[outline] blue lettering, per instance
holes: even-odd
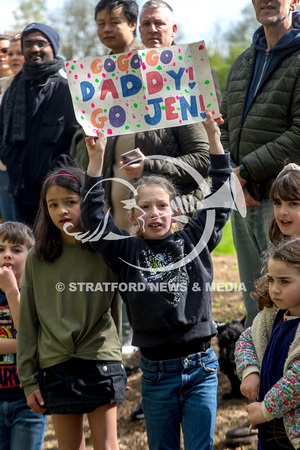
[[[87,101],[91,100],[94,95],[95,91],[95,89],[91,83],[87,81],[84,81],[80,83],[80,86],[82,95],[82,99],[84,102]]]
[[[109,71],[109,73],[114,71],[116,67],[116,65],[114,61],[112,59],[108,58],[107,58],[104,63],[104,68],[108,73]]]
[[[168,71],[166,72],[175,80],[175,84],[176,90],[180,90],[180,84],[181,78],[185,70],[184,68],[180,68],[178,73],[177,74],[174,70]]]
[[[190,97],[191,103],[190,105],[184,97],[179,97],[180,104],[181,110],[182,120],[187,120],[187,110],[189,111],[192,117],[197,117],[198,115],[197,105],[196,103],[196,99],[195,95]]]
[[[142,83],[141,79],[136,76],[131,74],[126,74],[128,75],[121,76],[120,78],[123,96],[123,97],[127,97],[132,96],[136,94],[140,91],[142,87]],[[127,85],[131,84],[131,86]]]
[[[149,114],[145,115],[145,121],[148,125],[152,125],[153,126],[158,124],[161,120],[161,114],[162,116],[160,104],[164,100],[161,98],[157,98],[155,99],[149,99],[148,102],[149,105],[153,105],[154,107],[154,115],[152,118]]]
[[[171,50],[164,50],[161,54],[160,58],[162,63],[166,64],[170,63],[173,57],[173,54]]]

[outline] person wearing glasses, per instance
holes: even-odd
[[[10,37],[7,35],[0,35],[0,78],[10,76],[12,73],[10,66],[9,68],[8,59],[8,50]]]
[[[77,127],[77,123],[74,112],[66,75],[63,69],[64,65],[63,59],[57,56],[59,48],[59,34],[51,27],[41,23],[31,23],[23,31],[21,35],[21,46],[25,61],[22,68],[15,76],[10,86],[4,94],[0,108],[0,159],[6,165],[9,178],[8,190],[12,195],[12,203],[14,220],[33,226],[38,208],[42,181],[49,170],[71,161],[69,154],[72,137]]]
[[[0,35],[0,100],[10,83],[10,77],[11,77],[13,73],[9,65],[8,58],[8,49],[10,40],[10,36],[6,35]]]

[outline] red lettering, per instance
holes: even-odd
[[[200,106],[200,110],[203,111],[205,111],[205,107],[203,97],[202,95],[199,95]]]
[[[116,88],[112,79],[106,79],[108,80],[104,80],[102,84],[101,91],[100,100],[104,100],[106,96],[109,92],[111,93],[113,98],[119,98],[119,96]]]
[[[153,72],[149,72],[146,74],[147,86],[149,94],[155,94],[161,91],[163,87],[163,79],[161,74],[155,71],[151,71]]]
[[[7,366],[5,365],[0,367],[0,389],[3,388],[7,388],[19,386],[19,380],[17,375],[16,368],[15,366]]]
[[[175,107],[171,105],[174,103],[176,103],[176,101],[175,97],[170,97],[165,99],[165,105],[166,109],[165,111],[167,120],[173,120],[178,118],[178,113],[174,113]]]

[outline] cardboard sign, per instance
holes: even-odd
[[[152,49],[138,50],[128,54],[108,55],[102,57],[88,58],[66,62],[66,69],[76,117],[87,135],[95,135],[98,128],[108,136],[113,136],[156,128],[175,127],[201,121],[205,118],[205,109],[209,108],[217,119],[220,115],[211,72],[204,41],[196,43]]]

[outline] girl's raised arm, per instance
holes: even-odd
[[[220,140],[221,134],[220,130],[217,124],[216,120],[214,120],[211,112],[207,109],[206,108],[205,114],[206,112],[206,117],[205,119],[202,123],[207,133],[210,147],[210,153],[213,154],[223,154],[224,150]],[[223,120],[221,116],[218,120],[218,122],[223,123]]]
[[[97,132],[97,137],[91,136],[86,138],[86,143],[87,149],[89,156],[89,164],[87,170],[87,174],[93,177],[101,176],[102,172],[104,154],[107,140],[104,134],[99,129]]]

